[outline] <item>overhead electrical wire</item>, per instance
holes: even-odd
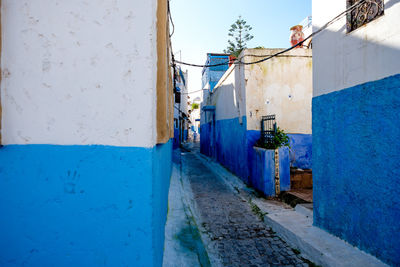
[[[209,89],[200,89],[202,90],[192,91],[194,92],[180,93],[183,94],[192,94],[204,91],[207,91]]]
[[[297,44],[293,46],[271,55],[257,55],[257,57],[264,57],[264,58],[256,61],[250,62],[242,62],[243,57],[238,60],[229,60],[229,62],[214,64],[208,64],[204,65],[198,64],[194,64],[181,61],[174,61],[176,65],[176,63],[188,66],[194,67],[198,67],[207,68],[228,65],[228,64],[243,65],[250,65],[257,64],[261,63],[270,59],[281,55],[292,50],[297,47],[301,46],[307,41],[315,36],[324,30],[332,24],[338,20],[344,15],[356,8],[368,0],[360,0],[360,1],[351,6],[328,22],[319,29]],[[244,55],[247,56],[256,56],[254,55]]]
[[[281,56],[283,54],[292,50],[297,47],[301,46],[307,41],[315,36],[340,19],[344,15],[356,8],[368,0],[360,0],[360,1],[351,6],[328,22],[319,29],[297,44],[272,55],[245,55],[238,60],[229,60],[229,62],[214,64],[203,65],[199,64],[194,64],[175,60],[173,52],[171,52],[172,65],[171,65],[174,70],[173,74],[174,88],[176,90],[176,63],[183,65],[194,67],[210,68],[211,67],[223,66],[232,64],[239,65],[249,65],[258,64],[266,61],[275,57]],[[168,0],[168,18],[171,23],[172,27],[172,32],[168,35],[172,37],[175,31],[175,26],[172,17],[170,9],[170,0]],[[265,58],[252,62],[242,62],[244,57],[263,57]],[[204,89],[181,94],[191,94],[203,91],[208,89]],[[188,115],[174,105],[174,108],[180,112],[188,117]],[[171,37],[170,39],[170,43],[171,51],[173,51],[172,49]]]
[[[170,1],[168,1],[167,6],[168,17],[170,22],[171,22],[172,28],[172,33],[169,34],[169,37],[172,37],[175,31],[175,26],[173,21],[172,18],[170,7]]]

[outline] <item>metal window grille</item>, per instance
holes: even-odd
[[[370,22],[378,17],[382,16],[384,13],[384,0],[366,0],[365,2],[359,5],[347,14],[347,32],[350,32]],[[349,8],[361,0],[347,0],[347,8]]]
[[[275,115],[270,115],[266,116],[262,116],[261,125],[261,139],[264,145],[273,145],[274,141],[273,140],[276,133],[277,128],[276,125]]]

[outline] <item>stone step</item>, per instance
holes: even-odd
[[[279,197],[284,203],[288,204],[294,208],[296,205],[306,203],[312,203],[312,190],[310,189],[300,189],[296,190],[293,190],[285,192],[282,192],[279,196]]]

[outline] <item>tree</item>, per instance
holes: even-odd
[[[254,38],[255,37],[250,34],[251,29],[253,28],[249,25],[247,23],[241,16],[239,16],[235,23],[231,25],[231,27],[229,31],[228,36],[231,37],[228,41],[228,45],[227,49],[224,50],[225,53],[228,53],[237,57],[238,57],[241,52],[245,47],[246,49],[247,42]]]
[[[197,103],[193,103],[192,106],[192,110],[198,109],[199,108],[199,104]]]

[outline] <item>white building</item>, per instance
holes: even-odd
[[[1,61],[2,76],[1,85],[1,110],[0,187],[0,249],[0,266],[98,266],[102,265],[123,266],[161,266],[171,164],[172,137],[173,133],[172,74],[170,70],[167,9],[167,0],[72,1],[28,0],[2,0],[1,5],[1,24],[2,38]]]
[[[311,109],[312,87],[312,61],[311,50],[299,48],[261,63],[252,65],[232,65],[222,77],[213,90],[203,101],[203,108],[201,118],[201,152],[215,158],[233,172],[242,178],[246,183],[251,183],[252,150],[254,145],[261,135],[261,122],[262,116],[271,115],[276,115],[276,124],[289,135],[291,142],[291,166],[302,168],[311,168]],[[247,62],[252,62],[284,50],[282,49],[245,49],[240,56]]]
[[[190,114],[188,86],[188,71],[182,71],[181,67],[177,67],[176,74],[176,79],[175,84],[176,88],[174,109],[174,148],[178,148],[181,143],[188,141],[188,131],[190,123]]]
[[[191,106],[191,110],[190,117],[191,125],[190,138],[195,142],[199,142],[200,140],[200,124],[201,112],[202,96],[202,92],[196,92],[188,94],[190,95],[191,102],[190,100]]]
[[[369,252],[391,265],[400,266],[400,203],[399,199],[400,191],[398,180],[400,173],[400,131],[398,114],[400,113],[400,31],[400,2],[392,0],[363,1],[355,9],[332,24],[313,39],[313,75],[314,79],[313,106],[313,168],[314,190],[314,224],[332,233],[365,251]],[[358,1],[313,1],[313,27],[315,32],[331,20]]]

